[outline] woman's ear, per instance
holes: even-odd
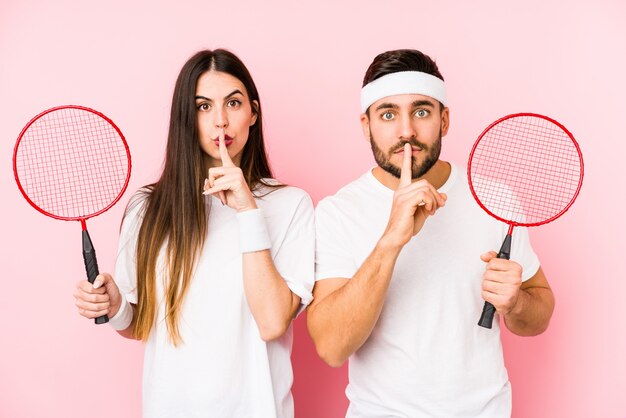
[[[253,126],[256,122],[258,118],[258,114],[259,104],[257,100],[252,100],[251,103],[252,112],[252,116],[250,126]]]

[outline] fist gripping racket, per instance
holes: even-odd
[[[497,258],[510,259],[512,232],[515,226],[538,226],[555,220],[568,210],[576,198],[581,188],[583,176],[583,159],[578,145],[571,133],[561,124],[545,116],[529,113],[521,113],[506,116],[494,122],[479,136],[470,154],[468,166],[468,180],[471,191],[476,201],[489,215],[509,225],[508,232]],[[478,325],[491,329],[495,310],[491,303],[486,301]]]
[[[105,212],[119,200],[128,185],[131,168],[131,157],[125,138],[117,126],[103,114],[91,109],[79,106],[61,106],[44,111],[35,117],[24,127],[17,140],[14,151],[13,166],[16,182],[25,199],[38,211],[55,219],[81,221],[83,255],[88,281],[92,284],[99,273],[95,251],[86,227],[87,219]],[[109,318],[105,315],[95,319],[96,324],[107,323]]]

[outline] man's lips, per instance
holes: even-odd
[[[419,152],[423,150],[423,148],[418,146],[411,146],[412,150],[412,154],[413,153]],[[392,153],[396,154],[403,154],[404,152],[404,147],[402,147]]]

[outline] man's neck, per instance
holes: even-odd
[[[414,182],[424,179],[426,180],[437,189],[444,185],[450,175],[451,171],[451,167],[450,163],[438,159],[437,161],[423,177],[411,180]],[[378,181],[389,189],[396,190],[400,180],[380,167],[376,166],[371,172]]]

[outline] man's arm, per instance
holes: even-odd
[[[314,298],[307,312],[307,323],[309,332],[314,342],[319,356],[328,364],[334,367],[338,367],[367,340],[381,312],[385,297],[400,248],[391,247],[379,242],[373,251],[356,273],[352,279],[336,278],[317,281],[313,292]]]
[[[498,259],[495,250],[481,255],[481,259],[487,263],[486,270],[483,277],[482,290],[483,299],[493,304],[499,314],[504,317],[505,324],[510,331],[521,336],[531,336],[540,334],[547,329],[554,307],[554,297],[545,275],[540,267],[533,277],[522,283],[522,267],[514,261],[505,259]]]
[[[408,143],[405,147],[402,172],[398,188],[394,194],[390,217],[385,231],[373,250],[352,278],[330,278],[317,281],[314,290],[314,299],[307,312],[307,325],[319,355],[325,362],[334,367],[338,367],[367,340],[380,315],[396,261],[401,250],[408,241],[420,231],[428,216],[433,215],[437,209],[445,204],[446,194],[439,194],[435,188],[424,179],[411,184],[411,148]]]
[[[546,277],[540,267],[536,274],[530,279],[522,283],[520,289],[517,301],[514,307],[508,314],[504,315],[504,321],[508,329],[516,335],[525,336],[533,336],[543,333],[548,327],[554,309],[555,299]]]

